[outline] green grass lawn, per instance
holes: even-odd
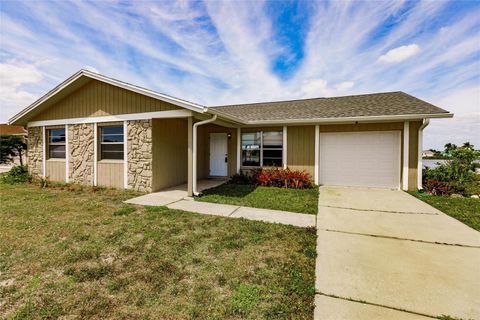
[[[434,207],[460,221],[478,231],[480,231],[480,200],[471,198],[454,198],[443,196],[435,196],[424,193],[418,193],[411,193],[411,194]]]
[[[195,198],[198,201],[238,205],[250,207],[271,209],[310,214],[317,214],[318,206],[318,188],[308,189],[290,189],[271,187],[258,187],[251,185],[239,185],[226,183],[217,187],[202,191],[202,196]]]
[[[44,189],[31,185],[0,185],[0,318],[31,319],[45,318],[156,319],[311,319],[313,315],[316,236],[314,230],[282,225],[196,214],[160,207],[145,207],[125,205],[122,201],[132,196],[131,192],[108,190]]]

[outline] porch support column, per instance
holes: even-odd
[[[69,146],[69,142],[68,125],[65,125],[65,168],[65,182],[68,183],[69,183],[69,176],[70,156],[69,152],[70,152]]]
[[[315,159],[314,170],[314,182],[317,186],[319,183],[319,148],[320,134],[319,125],[316,125],[315,128],[315,140],[314,138],[315,144],[314,149],[315,154],[314,159]]]
[[[409,166],[409,138],[410,132],[409,121],[405,121],[404,123],[403,136],[403,160],[402,181],[402,188],[405,192],[406,191],[408,190],[408,186]]]
[[[236,168],[237,174],[240,174],[241,162],[242,153],[241,140],[241,128],[237,128],[237,151]]]
[[[43,144],[42,146],[43,150],[42,155],[42,175],[45,180],[46,176],[46,156],[47,148],[46,133],[46,129],[44,125],[42,128],[42,140]]]
[[[93,133],[93,145],[94,149],[93,160],[93,186],[97,186],[97,176],[98,168],[97,170],[98,164],[98,125],[95,121],[95,123],[93,123],[94,128]],[[124,135],[124,141],[125,141],[127,136],[125,132]]]
[[[213,115],[213,117],[209,119],[198,122],[195,123],[192,128],[192,176],[192,195],[195,196],[199,195],[199,192],[197,190],[197,129],[199,126],[213,122],[217,119],[217,115]]]
[[[192,197],[193,195],[193,117],[189,117],[187,118],[188,124],[187,123],[188,131],[188,139],[187,137],[188,143],[188,162],[187,167],[188,165],[187,176],[187,190],[188,196]]]
[[[129,185],[128,184],[128,172],[129,174],[128,165],[128,142],[129,138],[128,133],[128,121],[124,121],[123,123],[124,137],[124,146],[123,144],[124,150],[123,149],[124,155],[124,166],[123,170],[124,180],[124,188],[128,190]]]
[[[286,169],[287,167],[288,162],[287,155],[287,126],[283,126],[283,131],[282,135],[283,139],[283,146],[282,150],[283,154],[282,153],[283,159],[283,168]]]

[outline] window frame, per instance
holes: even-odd
[[[122,161],[122,163],[125,159],[124,148],[125,141],[125,137],[124,126],[119,124],[111,124],[109,125],[103,125],[98,127],[100,132],[99,131],[98,139],[99,137],[98,144],[99,142],[98,155],[99,161]],[[112,153],[117,153],[122,155],[121,158],[106,158],[104,157],[103,146],[105,145],[122,145],[121,152],[119,151],[115,151]],[[104,142],[103,139],[104,135],[109,136],[117,136],[122,135],[123,142]],[[104,134],[104,129],[106,129],[107,128],[121,128],[122,132],[120,135],[120,133],[110,134]]]
[[[283,143],[284,141],[283,133],[284,135],[283,128],[279,130],[265,130],[253,131],[241,132],[240,139],[241,165],[240,163],[241,168],[258,168],[269,167],[282,168],[284,165],[284,149],[285,147]],[[243,149],[243,143],[244,139],[243,138],[244,134],[256,134],[255,133],[260,134],[259,162],[260,162],[258,166],[254,165],[244,165],[243,154],[244,150]],[[278,166],[264,166],[264,156],[263,154],[264,150],[281,150],[281,164]],[[275,132],[280,133],[281,138],[281,148],[270,148],[264,149],[264,133],[268,132]]]
[[[48,156],[47,160],[65,160],[66,158],[66,154],[67,150],[66,145],[67,141],[66,140],[66,133],[65,128],[48,128],[47,131],[47,137],[48,141],[47,146],[47,152]],[[62,157],[53,157],[52,155],[51,146],[61,146],[65,147],[63,152],[64,156]],[[63,131],[63,134],[64,142],[52,142],[52,137],[62,137],[62,135],[58,135],[52,136],[52,131]]]

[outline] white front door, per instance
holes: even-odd
[[[210,133],[210,176],[228,176],[228,137],[227,133]]]
[[[401,140],[399,131],[385,131],[381,132],[354,132],[320,133],[320,154],[319,158],[320,184],[325,185],[352,186],[363,186],[368,187],[391,188],[397,189],[400,185],[400,150]]]

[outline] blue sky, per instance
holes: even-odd
[[[331,96],[401,90],[426,100],[455,113],[455,119],[435,120],[426,130],[425,147],[440,148],[447,142],[461,143],[468,140],[480,147],[480,18],[480,1],[271,1],[214,1],[210,2],[198,1],[135,1],[59,1],[53,2],[31,1],[0,1],[0,121],[3,122],[81,68],[88,68],[106,75],[168,94],[207,105]]]

